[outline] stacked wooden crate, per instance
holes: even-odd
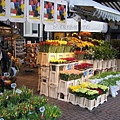
[[[40,91],[40,94],[44,94],[43,95],[55,98],[57,98],[58,91],[59,75],[59,71],[62,70],[69,68],[67,66],[67,64],[55,65],[50,64],[50,60],[55,59],[57,59],[69,57],[73,57],[73,53],[49,53],[39,52],[37,56],[38,72],[38,77],[39,75],[38,82],[38,91]],[[69,69],[73,68],[74,63],[73,65],[68,65],[70,66]],[[53,70],[54,69],[56,70]]]

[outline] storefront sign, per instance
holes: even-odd
[[[81,20],[81,31],[95,32],[101,32],[106,33],[108,29],[108,27],[107,23],[94,21],[90,21],[90,22],[85,20]]]
[[[66,24],[61,24],[63,25],[57,24],[49,25],[45,25],[45,31],[52,32],[74,32],[72,31],[77,32],[78,30],[78,23],[73,19],[68,19]]]
[[[52,32],[78,32],[78,22],[77,22],[73,19],[67,19],[67,23],[62,25],[57,24],[49,25],[45,25],[45,31]],[[108,27],[107,23],[100,22],[94,21],[89,22],[84,20],[81,20],[81,31],[96,32],[101,32],[106,33],[108,29]]]

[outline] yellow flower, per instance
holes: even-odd
[[[24,4],[21,4],[20,8],[23,10],[24,8]]]
[[[38,13],[40,10],[40,6],[37,7]]]

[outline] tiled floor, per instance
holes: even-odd
[[[49,98],[49,103],[51,104],[55,104],[60,107],[62,111],[62,115],[60,119],[58,120],[120,120],[120,91],[119,94],[116,98],[112,98],[111,96],[108,97],[108,101],[101,105],[91,111],[88,110],[80,107],[78,106],[73,105],[70,103],[60,101],[55,99]],[[37,90],[37,84],[38,80],[37,69],[35,69],[31,72],[27,72],[23,71],[26,69],[30,69],[28,68],[22,67],[22,69],[18,76],[17,85],[18,87],[24,85],[28,87],[29,88],[34,90],[34,94],[37,95],[39,95],[39,92]]]

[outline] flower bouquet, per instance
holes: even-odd
[[[74,80],[81,78],[83,73],[77,70],[64,70],[66,71],[61,71],[59,77],[60,75],[60,79],[63,80],[67,81]]]
[[[93,64],[87,63],[82,63],[77,65],[73,68],[75,69],[80,70],[90,69],[89,68],[93,67]]]
[[[88,82],[84,82],[79,85],[77,86],[71,86],[69,87],[70,91],[70,93],[75,94],[75,95],[80,97],[84,97],[90,100],[97,99],[98,96],[104,94],[106,94],[108,91],[108,87],[103,85],[93,84]]]
[[[69,41],[68,41],[66,45],[64,47],[64,53],[66,53],[71,52],[72,46],[73,48],[73,43]]]
[[[68,63],[73,62],[77,62],[79,60],[77,58],[69,57],[65,58],[59,58],[62,60],[66,60]]]
[[[83,60],[84,59],[85,51],[82,51],[78,50],[80,51],[77,50],[75,51],[74,52],[76,56],[79,60]]]
[[[66,60],[58,59],[57,59],[50,60],[50,63],[55,64],[61,64],[66,63]]]

